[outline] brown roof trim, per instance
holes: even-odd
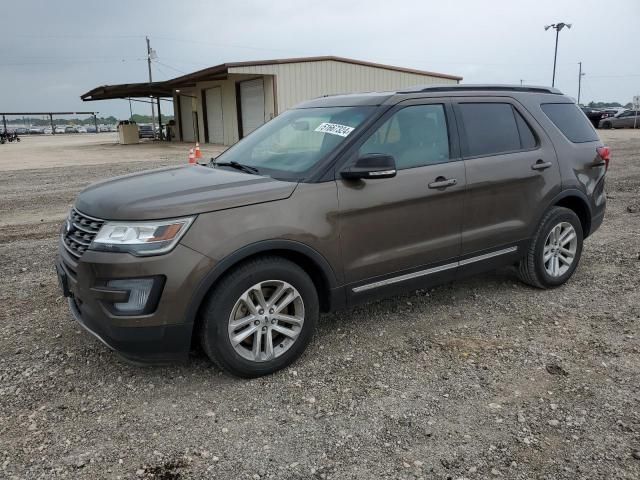
[[[423,75],[460,81],[462,77],[458,76],[407,68],[351,59],[343,57],[333,56],[317,56],[315,57],[305,57],[239,62],[234,62],[226,63],[210,67],[179,77],[167,81],[167,84],[176,86],[188,82],[197,81],[215,75],[228,72],[228,68],[268,65],[315,62],[326,61],[333,61],[378,68],[394,71]]]

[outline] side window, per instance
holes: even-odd
[[[395,158],[397,169],[407,169],[432,164],[445,162],[450,159],[449,144],[449,138],[444,107],[442,104],[408,106],[398,111],[373,133],[359,149],[359,156],[371,153],[381,153],[390,154]]]
[[[466,147],[464,152],[466,156],[486,156],[520,150],[521,146],[520,134],[512,106],[507,103],[460,103],[459,107],[466,134]],[[521,119],[531,135],[530,127]],[[525,131],[523,137],[527,136]]]
[[[534,133],[529,125],[518,111],[514,109],[514,113],[520,136],[521,147],[523,150],[532,149],[537,146],[537,142],[536,137]]]

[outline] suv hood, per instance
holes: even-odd
[[[199,166],[180,166],[146,171],[118,177],[90,185],[78,195],[75,206],[81,212],[87,215],[106,220],[149,220],[179,217],[289,198],[298,184],[245,173]]]

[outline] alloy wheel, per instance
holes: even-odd
[[[543,252],[543,261],[544,267],[548,275],[555,278],[562,276],[570,269],[575,260],[578,244],[576,231],[572,224],[568,222],[561,222],[552,228],[545,241]]]
[[[255,284],[244,292],[236,302],[229,317],[228,333],[231,344],[237,353],[246,359],[255,362],[264,362],[272,360],[284,354],[296,341],[302,329],[304,321],[304,303],[300,294],[293,286],[286,282],[278,280],[269,280]]]

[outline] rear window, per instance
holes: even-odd
[[[575,104],[571,103],[561,104],[563,103],[552,103],[548,104],[541,104],[541,108],[547,116],[565,136],[569,140],[574,143],[582,143],[595,141],[599,140],[595,131],[585,115]]]

